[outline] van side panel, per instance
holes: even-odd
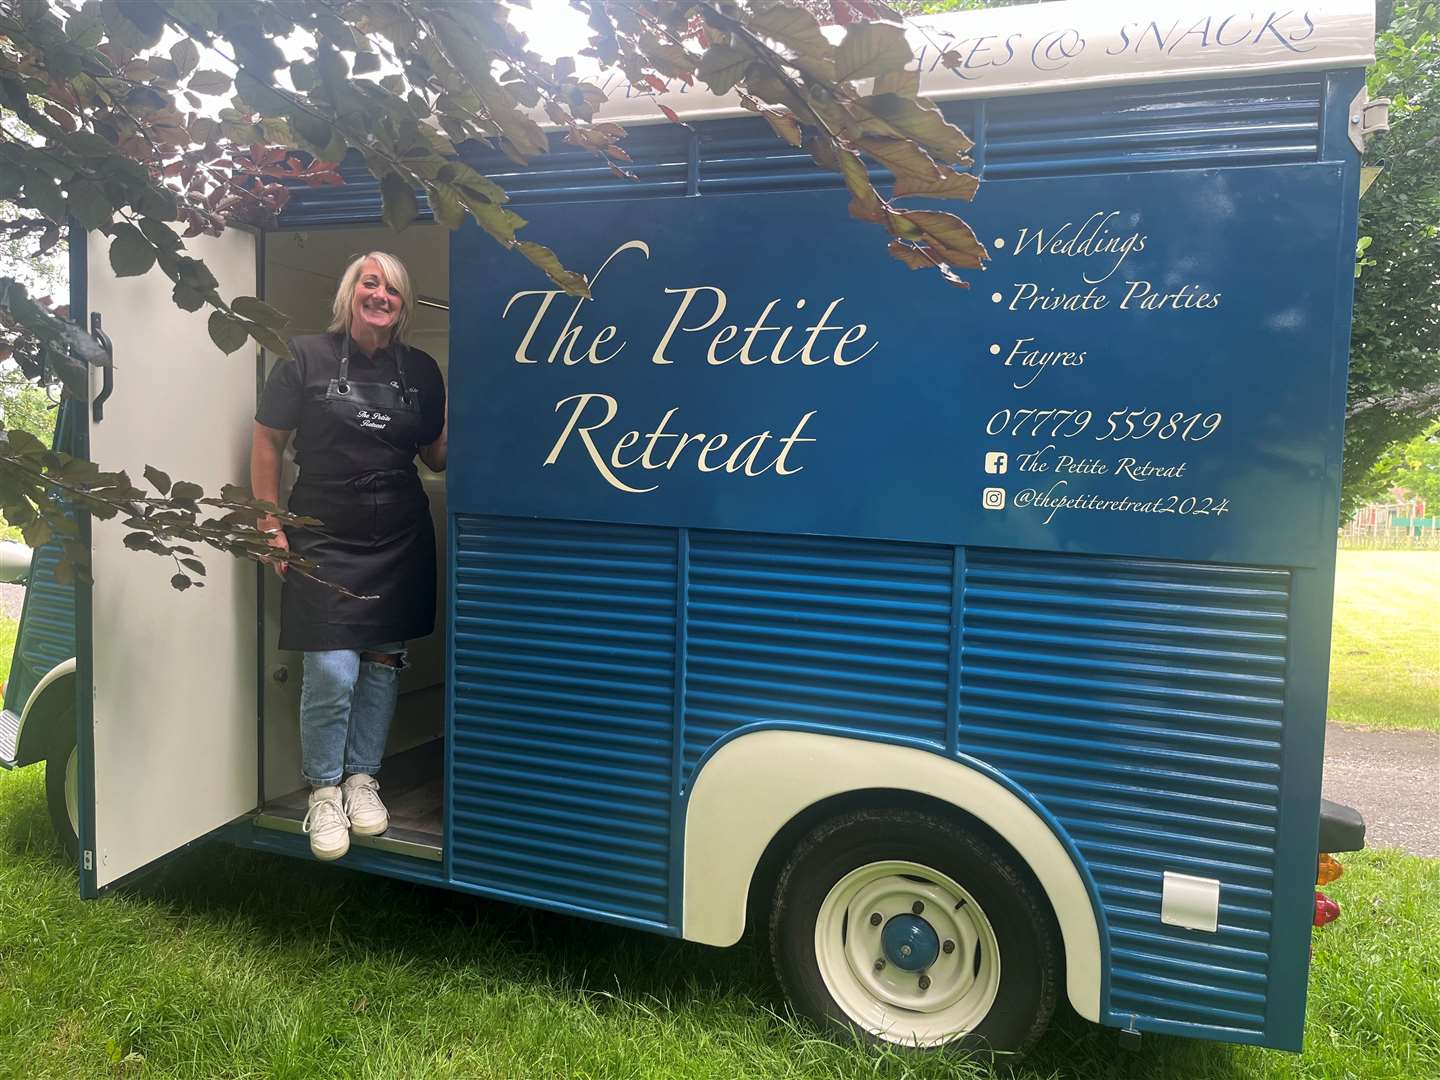
[[[732,734],[783,727],[982,761],[1036,799],[1100,897],[1102,1020],[1135,1028],[1294,1048],[1303,1011],[1323,689],[1343,379],[1348,284],[1334,269],[1352,253],[1354,156],[1325,133],[1340,82],[1309,74],[964,103],[947,108],[979,139],[975,157],[987,181],[965,214],[996,258],[962,292],[884,258],[875,229],[846,220],[836,183],[741,120],[645,133],[633,188],[569,159],[539,166],[510,184],[537,238],[591,275],[593,300],[570,299],[468,228],[453,243],[454,350],[478,360],[453,372],[451,511],[457,553],[453,737],[479,760],[499,748],[524,766],[524,792],[496,794],[497,776],[451,774],[483,810],[449,848],[470,886],[678,930],[683,814],[707,753]],[[1216,931],[1185,930],[1162,919],[1167,871],[1219,882]],[[636,887],[638,900],[606,904],[603,890]],[[1107,235],[1082,243],[1079,221]]]
[[[55,570],[61,555],[61,539],[57,537],[37,548],[33,555],[10,675],[5,688],[5,709],[20,715],[31,693],[45,675],[61,663],[75,657],[75,591],[72,583],[61,583],[55,579]],[[59,407],[53,446],[56,450],[73,455],[80,453],[79,431],[84,403],[67,400]]]

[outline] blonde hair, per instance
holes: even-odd
[[[399,342],[408,326],[414,307],[414,294],[409,275],[403,263],[394,255],[379,251],[373,251],[356,257],[348,264],[340,279],[333,303],[333,318],[328,328],[329,332],[350,332],[353,302],[364,264],[371,261],[377,264],[386,283],[398,291],[403,306],[391,332],[391,342]]]

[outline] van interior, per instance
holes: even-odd
[[[407,643],[408,663],[401,676],[401,693],[380,778],[382,796],[390,815],[390,830],[378,837],[352,837],[352,844],[437,861],[443,849],[444,728],[447,614],[447,546],[445,478],[416,461],[429,500],[437,539],[437,622],[433,635]],[[339,278],[352,256],[379,249],[400,257],[410,273],[417,300],[406,335],[408,344],[433,356],[448,380],[449,310],[449,231],[439,226],[417,223],[399,234],[386,227],[359,229],[353,227],[267,233],[264,247],[263,298],[292,316],[291,335],[323,332],[328,324]],[[309,790],[301,773],[299,727],[301,653],[279,651],[280,581],[267,572],[264,603],[262,796],[257,825],[293,832],[302,830]],[[296,477],[293,462],[288,451],[282,477],[282,503]]]

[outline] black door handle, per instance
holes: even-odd
[[[90,332],[106,353],[110,360],[102,369],[102,387],[92,403],[92,417],[94,424],[102,421],[105,401],[112,395],[114,386],[113,361],[113,343],[101,327],[101,316],[99,312],[92,312]]]

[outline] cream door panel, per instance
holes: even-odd
[[[92,523],[94,703],[95,874],[101,888],[253,809],[257,790],[256,566],[216,551],[199,552],[208,569],[204,588],[178,592],[168,584],[176,569],[168,560],[123,548],[127,528],[117,519]],[[110,272],[105,237],[88,241],[89,309],[99,313],[114,346],[114,388],[100,423],[91,425],[91,458],[106,469],[125,469],[138,483],[147,464],[200,484],[212,495],[225,483],[248,483],[248,455],[255,396],[255,351],[249,345],[226,357],[209,341],[206,312],[184,313],[171,302],[171,284],[158,271],[117,280]],[[255,295],[257,239],[233,228],[219,238],[199,237],[186,244],[218,277],[221,296]]]

